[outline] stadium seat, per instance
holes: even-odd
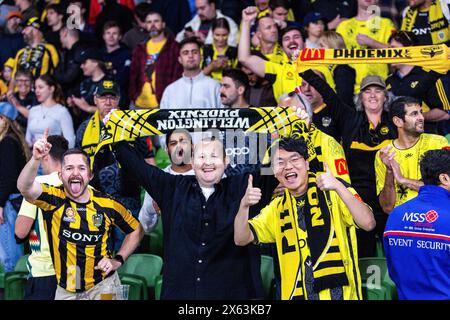
[[[162,220],[158,218],[158,221],[153,231],[145,234],[143,239],[141,243],[141,252],[157,255],[161,257],[163,256],[163,239]]]
[[[156,280],[155,285],[155,300],[160,300],[162,284],[163,278],[162,280],[162,275],[159,275]]]
[[[134,276],[142,277],[143,280],[145,280],[145,284],[149,293],[153,294],[157,276],[161,274],[163,262],[162,258],[156,255],[150,254],[132,254],[126,261],[124,265],[120,267],[118,271],[119,275]]]
[[[261,255],[261,275],[266,299],[272,299],[274,282],[275,277],[274,274],[274,269],[273,258],[269,256],[265,255]]]
[[[383,244],[383,240],[376,236],[376,252],[375,256],[378,257],[385,257],[384,249]]]
[[[4,289],[5,284],[4,279],[5,281],[5,274],[3,265],[0,262],[0,289]]]
[[[368,257],[368,258],[359,258],[359,265],[362,283],[363,298],[367,300],[393,300],[397,299],[397,294],[395,285],[390,278],[388,272],[386,258],[384,257]]]
[[[120,278],[122,284],[125,285],[125,284],[130,286],[128,300],[148,300],[148,293],[147,284],[144,278],[136,275],[123,273],[119,274]]]
[[[5,273],[4,276],[5,300],[23,300],[25,292],[25,288],[26,282],[29,272],[27,266],[28,254],[21,257],[17,262],[15,266],[14,271]]]

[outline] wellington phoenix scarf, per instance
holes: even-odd
[[[123,140],[132,141],[139,137],[165,134],[176,129],[184,129],[190,132],[199,132],[213,129],[218,131],[235,130],[241,130],[247,133],[251,132],[266,133],[276,133],[281,136],[289,136],[294,132],[302,134],[307,138],[308,129],[306,123],[297,116],[291,107],[274,107],[269,108],[227,109],[188,109],[166,110],[157,109],[145,110],[117,110],[112,113],[101,132],[100,139],[95,154],[105,146]],[[310,149],[314,149],[311,145]]]
[[[421,46],[396,48],[374,49],[312,49],[308,48],[300,51],[296,61],[297,63],[297,71],[300,73],[317,65],[352,64],[360,64],[375,63],[392,64],[390,63],[413,65],[422,67],[428,70],[433,70],[437,72],[445,74],[450,68],[450,59],[448,59],[450,49],[444,44],[439,45]]]

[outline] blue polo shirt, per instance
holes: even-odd
[[[384,245],[388,266],[389,274],[397,287],[399,299],[444,300],[450,300],[450,192],[440,186],[427,185],[420,188],[418,196],[395,208],[389,216],[384,233]]]

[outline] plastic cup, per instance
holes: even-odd
[[[117,300],[128,300],[129,292],[130,285],[120,285],[116,287],[116,294]]]
[[[114,287],[112,286],[104,286],[100,294],[100,300],[116,300],[116,292]]]

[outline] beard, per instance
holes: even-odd
[[[163,31],[163,29],[152,29],[154,30],[150,30],[149,34],[151,38],[153,38],[159,36]]]

